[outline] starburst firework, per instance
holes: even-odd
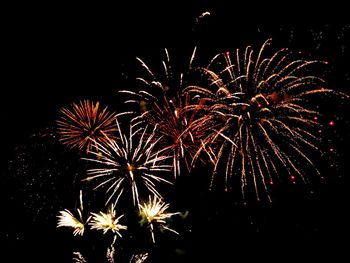
[[[107,145],[105,146],[97,142],[100,152],[90,151],[94,158],[84,158],[94,163],[100,167],[88,170],[88,177],[84,180],[89,181],[94,179],[101,180],[95,189],[100,187],[109,185],[106,192],[109,196],[107,203],[117,194],[121,195],[124,190],[129,191],[131,190],[133,203],[137,206],[139,202],[139,197],[140,187],[154,194],[160,196],[155,183],[159,182],[172,183],[165,179],[160,174],[171,171],[171,165],[166,164],[167,160],[173,156],[164,155],[164,150],[159,150],[158,145],[160,138],[155,138],[155,127],[151,132],[148,127],[142,127],[143,123],[136,118],[131,121],[128,134],[124,134],[121,129],[119,121],[116,119],[119,135],[119,140],[112,140],[107,137]]]
[[[277,177],[281,168],[287,172],[290,178],[295,179],[294,174],[299,176],[303,181],[307,181],[304,171],[298,163],[304,161],[305,165],[318,173],[313,161],[306,155],[306,149],[318,151],[317,142],[319,138],[314,134],[319,124],[313,119],[318,113],[307,100],[311,95],[320,94],[336,94],[335,91],[323,88],[324,80],[307,73],[311,66],[326,63],[320,61],[290,60],[291,54],[287,49],[280,49],[270,57],[264,56],[266,46],[271,43],[268,39],[262,46],[257,56],[253,56],[253,52],[250,46],[246,47],[243,57],[238,48],[235,53],[222,53],[214,57],[207,68],[201,69],[204,75],[207,75],[210,81],[208,87],[189,87],[188,91],[199,96],[205,103],[193,107],[201,107],[203,111],[203,116],[191,124],[195,127],[204,127],[211,131],[202,144],[194,159],[194,162],[203,151],[208,154],[214,167],[211,185],[217,174],[225,174],[224,178],[226,191],[233,180],[232,174],[239,174],[243,197],[248,185],[253,185],[258,200],[260,189],[267,193],[268,185],[273,183]]]
[[[182,73],[178,75],[174,74],[171,65],[168,51],[165,48],[166,59],[162,62],[164,74],[155,74],[139,57],[138,59],[147,73],[147,77],[137,79],[146,86],[146,90],[141,90],[137,92],[122,90],[121,93],[131,94],[135,99],[126,101],[126,103],[136,103],[140,105],[141,111],[141,117],[153,126],[157,126],[156,133],[162,137],[160,144],[165,151],[173,156],[173,172],[175,177],[181,174],[181,161],[183,160],[188,171],[190,171],[190,163],[198,149],[198,145],[200,145],[200,139],[204,138],[205,131],[200,129],[193,130],[191,124],[196,117],[196,111],[187,111],[190,102],[188,94],[183,92],[184,89],[188,84],[185,76],[188,76],[192,69],[192,64],[195,57],[196,49],[194,49],[186,73]]]
[[[114,138],[113,134],[117,129],[115,121],[115,114],[107,110],[107,107],[101,109],[99,102],[94,103],[94,102],[88,100],[84,100],[77,103],[72,103],[71,108],[61,108],[62,117],[57,122],[59,135],[61,136],[60,141],[71,148],[78,148],[79,150],[88,152],[93,147],[93,142],[97,142],[103,144],[107,141],[107,137]]]
[[[121,215],[118,217],[116,216],[115,205],[116,204],[111,204],[111,205],[108,210],[107,213],[102,212],[96,213],[90,213],[92,214],[92,218],[89,224],[90,226],[91,224],[91,229],[102,230],[105,235],[109,230],[120,237],[123,237],[120,233],[121,230],[127,230],[127,226],[119,224],[120,219],[125,215]],[[111,247],[113,247],[114,242],[113,242]]]
[[[148,224],[150,228],[153,243],[155,243],[154,232],[156,226],[157,226],[170,231],[177,234],[179,233],[172,229],[165,226],[166,222],[166,218],[167,219],[171,218],[174,214],[175,215],[179,213],[166,213],[166,211],[169,207],[169,204],[164,202],[156,196],[153,197],[153,199],[150,195],[148,203],[139,204],[139,211],[142,218],[141,223],[142,224]]]

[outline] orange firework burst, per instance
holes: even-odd
[[[94,103],[88,100],[79,101],[80,104],[72,103],[71,108],[62,108],[61,111],[63,115],[57,122],[58,126],[58,131],[61,137],[60,141],[71,148],[77,148],[81,151],[89,152],[95,141],[103,145],[107,142],[107,138],[114,138],[113,134],[117,129],[116,120],[116,115],[108,111],[106,107],[101,109],[99,102]]]
[[[198,158],[200,152],[207,152],[214,167],[211,185],[216,174],[224,174],[225,190],[235,182],[233,175],[238,173],[240,181],[243,197],[248,185],[253,185],[258,200],[260,189],[267,193],[268,188],[278,177],[280,169],[284,169],[292,182],[298,178],[305,182],[309,179],[304,175],[311,170],[318,172],[313,162],[306,152],[313,151],[318,151],[317,143],[319,139],[316,132],[319,125],[313,118],[320,113],[312,108],[312,104],[308,103],[310,96],[317,94],[341,94],[331,90],[323,88],[324,80],[318,77],[307,74],[310,70],[310,66],[327,63],[319,61],[290,60],[291,53],[286,49],[282,49],[270,56],[264,56],[266,46],[271,43],[268,39],[262,46],[257,55],[253,57],[253,51],[249,45],[243,54],[238,50],[232,54],[228,52],[216,55],[207,68],[201,70],[211,79],[209,87],[205,88],[195,87],[189,87],[188,90],[206,102],[200,106],[204,112],[202,117],[191,124],[195,127],[205,126],[211,131],[202,144],[194,159]],[[305,164],[302,169],[300,163]],[[219,126],[214,127],[213,123]]]

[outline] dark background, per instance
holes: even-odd
[[[112,8],[91,6],[20,6],[10,9],[4,24],[4,82],[1,93],[2,112],[1,116],[1,174],[2,178],[1,203],[1,234],[3,262],[70,262],[71,249],[77,242],[66,232],[55,227],[57,211],[70,205],[69,200],[76,198],[76,189],[68,183],[83,169],[74,154],[70,154],[54,143],[50,146],[53,126],[61,107],[79,99],[89,98],[99,100],[113,109],[122,110],[116,90],[127,87],[130,79],[137,75],[139,70],[135,58],[140,57],[151,65],[159,63],[164,47],[169,48],[170,55],[177,58],[180,64],[186,65],[194,46],[198,47],[199,62],[206,63],[218,52],[229,49],[242,48],[250,44],[257,49],[268,38],[272,37],[274,50],[284,47],[301,52],[306,58],[315,58],[330,62],[324,73],[329,87],[349,94],[350,79],[348,61],[350,51],[349,40],[350,28],[347,24],[324,23],[316,20],[333,11],[325,9],[320,10],[292,8],[287,11],[273,11],[266,7],[252,10],[249,4],[231,5],[207,1],[200,4],[166,4],[140,5],[136,3]],[[207,193],[204,182],[197,180],[201,172],[187,180],[181,178],[179,186],[186,191],[171,193],[179,208],[187,207],[193,215],[182,229],[183,237],[154,248],[159,262],[197,262],[212,259],[216,262],[229,262],[244,259],[276,259],[282,261],[291,257],[317,259],[330,255],[336,261],[346,255],[346,243],[349,233],[347,160],[349,133],[348,102],[327,102],[320,104],[323,115],[322,120],[325,125],[323,146],[326,151],[321,171],[326,180],[310,187],[298,186],[281,190],[271,204],[254,202],[243,204],[226,196]],[[212,14],[196,22],[199,15],[207,10]],[[335,127],[326,126],[330,120],[335,120]],[[294,17],[309,18],[308,23]],[[338,6],[336,11],[340,16],[342,7]],[[337,151],[327,152],[331,147]]]

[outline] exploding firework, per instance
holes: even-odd
[[[77,208],[77,212],[79,216],[79,219],[74,216],[72,212],[71,212],[67,209],[64,210],[59,212],[60,214],[58,217],[58,222],[57,227],[69,227],[74,229],[73,232],[74,236],[79,235],[83,236],[85,228],[85,224],[90,220],[90,217],[84,222],[82,214],[83,210],[82,191],[80,191],[80,208]]]
[[[155,138],[155,127],[151,132],[147,126],[143,127],[143,122],[136,119],[132,120],[129,126],[129,132],[125,134],[121,131],[119,120],[116,121],[119,133],[119,140],[112,140],[107,137],[107,145],[105,146],[96,142],[99,148],[99,152],[91,151],[93,158],[84,158],[94,163],[100,167],[88,170],[88,177],[84,180],[89,181],[94,179],[102,181],[94,189],[110,185],[106,191],[109,196],[107,203],[117,194],[120,196],[125,189],[129,193],[131,189],[133,204],[137,206],[139,203],[139,188],[144,188],[140,191],[148,191],[158,196],[161,196],[156,187],[156,183],[163,182],[170,184],[172,183],[165,179],[160,174],[171,171],[171,166],[165,162],[173,156],[164,155],[164,150],[159,150],[158,145],[160,138]]]
[[[57,227],[62,227],[62,226],[66,227],[70,227],[74,229],[73,234],[76,235],[83,235],[85,227],[83,222],[75,217],[69,210],[65,209],[66,210],[60,211],[60,215],[58,217],[58,222]],[[79,215],[80,217],[80,212]]]
[[[115,114],[108,111],[106,107],[101,109],[99,102],[94,103],[88,100],[79,101],[79,104],[73,103],[70,108],[62,108],[61,111],[63,115],[57,122],[59,135],[61,136],[60,141],[64,144],[71,148],[78,148],[79,150],[88,152],[92,148],[94,141],[102,144],[106,143],[107,137],[114,138],[112,134],[117,130],[115,120]]]
[[[188,172],[190,170],[190,163],[198,149],[198,145],[200,145],[200,140],[205,136],[205,131],[197,128],[194,132],[191,125],[196,116],[196,111],[187,111],[189,104],[189,97],[187,93],[183,93],[184,88],[188,86],[187,79],[191,71],[193,61],[195,57],[196,50],[195,48],[190,60],[186,74],[187,78],[185,78],[183,73],[179,74],[179,78],[174,74],[171,65],[169,55],[167,49],[165,49],[166,59],[162,62],[164,74],[155,74],[142,60],[138,58],[147,73],[147,77],[137,79],[146,86],[146,90],[142,90],[137,92],[124,90],[119,92],[133,95],[135,99],[126,101],[126,103],[136,103],[140,105],[141,113],[141,117],[153,126],[157,126],[156,132],[158,136],[162,137],[159,143],[166,153],[173,155],[173,172],[175,177],[181,174],[181,163],[183,159]]]
[[[150,228],[153,243],[155,243],[154,233],[156,225],[157,226],[161,228],[172,232],[177,234],[179,233],[172,229],[165,226],[166,222],[166,220],[179,213],[166,213],[165,211],[169,208],[169,204],[162,201],[162,200],[155,196],[152,198],[150,195],[148,203],[140,204],[139,207],[141,218],[142,216],[141,224],[145,224],[146,223]]]
[[[121,215],[118,217],[116,217],[115,204],[111,204],[109,208],[107,213],[102,212],[96,213],[90,213],[92,214],[92,218],[89,224],[90,226],[91,224],[91,229],[102,230],[104,234],[110,231],[119,236],[119,237],[123,237],[120,233],[121,230],[126,230],[128,226],[126,226],[119,224],[120,219],[125,215]]]
[[[319,114],[308,101],[311,95],[322,94],[336,94],[335,91],[323,88],[324,80],[308,73],[313,65],[327,64],[320,61],[291,60],[291,53],[286,49],[281,49],[269,57],[265,56],[265,48],[271,43],[268,39],[262,46],[257,56],[253,56],[253,51],[249,45],[243,54],[237,49],[235,53],[222,53],[214,57],[207,68],[201,69],[211,82],[206,88],[188,87],[189,92],[201,97],[202,105],[196,105],[201,107],[204,113],[202,117],[191,124],[196,127],[204,126],[211,131],[202,144],[194,159],[198,158],[201,152],[206,152],[214,166],[211,186],[217,174],[224,174],[225,187],[227,191],[234,181],[233,174],[239,174],[242,193],[244,198],[245,192],[249,189],[248,185],[253,185],[255,194],[258,200],[261,190],[266,193],[269,200],[268,186],[274,183],[278,176],[281,168],[286,171],[292,181],[296,180],[296,175],[304,182],[308,180],[299,163],[304,162],[307,171],[313,170],[319,173],[310,157],[306,153],[308,149],[318,151],[317,143],[319,138],[315,135],[319,124],[313,118]],[[215,122],[217,127],[212,126]]]

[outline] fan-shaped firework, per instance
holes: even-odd
[[[166,219],[168,219],[174,215],[179,214],[177,213],[166,213],[165,211],[169,208],[169,204],[164,202],[156,196],[153,197],[149,196],[149,199],[148,203],[140,204],[139,205],[140,214],[142,218],[141,223],[141,224],[145,224],[145,223],[149,225],[151,232],[153,244],[155,242],[154,233],[154,227],[157,226],[175,233],[177,234],[179,233],[172,229],[165,226],[166,222]]]
[[[131,191],[134,205],[139,204],[139,188],[145,188],[140,191],[149,191],[158,196],[160,196],[155,183],[160,181],[172,184],[161,176],[162,173],[171,171],[171,165],[166,164],[167,159],[173,156],[163,155],[164,150],[159,150],[158,145],[160,138],[155,138],[155,128],[151,133],[147,127],[141,127],[142,123],[136,119],[131,121],[128,134],[123,134],[118,120],[116,120],[119,133],[119,139],[115,141],[107,138],[107,147],[96,142],[99,148],[99,152],[91,152],[95,158],[85,158],[95,163],[100,168],[88,169],[88,176],[85,180],[89,181],[93,179],[98,179],[102,181],[95,189],[100,187],[109,185],[106,192],[109,196],[107,203],[117,194],[122,194],[124,190]]]
[[[80,191],[80,208],[76,209],[79,215],[79,219],[78,219],[74,216],[72,212],[71,212],[67,209],[64,210],[59,212],[60,214],[58,217],[58,222],[57,227],[69,227],[74,229],[73,233],[75,237],[77,235],[83,235],[84,233],[86,221],[87,223],[90,219],[90,217],[84,222],[82,214],[83,210],[82,191]]]
[[[83,235],[85,227],[84,228],[84,223],[75,217],[69,210],[65,209],[66,210],[60,211],[60,215],[58,217],[58,222],[57,227],[62,227],[62,226],[66,227],[70,227],[74,229],[73,234],[76,235]]]
[[[101,109],[99,102],[94,103],[88,100],[83,100],[77,104],[72,102],[71,108],[62,108],[61,111],[63,115],[57,122],[58,127],[58,131],[61,137],[60,141],[64,144],[72,148],[77,148],[81,151],[85,150],[88,152],[92,147],[92,143],[95,141],[104,144],[107,140],[106,136],[113,138],[113,134],[117,129],[115,122],[115,114],[108,111],[106,107]]]
[[[268,190],[268,184],[272,184],[277,176],[279,168],[284,168],[292,180],[298,175],[303,181],[307,180],[299,163],[302,161],[318,173],[313,163],[306,153],[306,149],[318,150],[315,144],[319,138],[314,133],[319,125],[313,118],[319,113],[312,109],[312,104],[308,104],[309,95],[317,94],[336,93],[335,91],[323,88],[324,82],[321,78],[308,74],[309,66],[326,63],[318,61],[290,60],[291,53],[286,49],[281,49],[270,57],[264,57],[265,47],[271,43],[268,39],[262,46],[257,56],[254,58],[252,49],[248,45],[242,57],[238,48],[235,54],[225,53],[216,55],[207,68],[203,69],[203,74],[207,74],[211,80],[208,88],[190,87],[189,91],[200,96],[205,103],[200,107],[205,111],[205,115],[191,124],[195,127],[204,126],[212,131],[203,143],[194,160],[198,157],[201,151],[206,151],[214,165],[212,184],[216,174],[221,172],[225,174],[225,184],[226,190],[233,180],[232,174],[240,173],[241,188],[244,195],[246,185],[254,185],[256,195],[259,200],[260,189]],[[219,127],[213,127],[213,123],[219,124]],[[220,165],[224,163],[224,168]]]
[[[162,61],[164,74],[155,74],[142,60],[138,58],[147,73],[147,77],[137,79],[147,87],[147,91],[143,90],[136,92],[123,90],[122,93],[132,94],[135,99],[126,101],[127,102],[139,103],[142,114],[140,116],[153,126],[157,126],[156,133],[162,137],[160,143],[161,147],[165,149],[165,152],[173,155],[173,171],[175,177],[181,174],[181,160],[184,160],[188,172],[190,168],[190,161],[197,151],[200,144],[200,140],[205,134],[204,130],[197,129],[193,131],[191,124],[195,117],[195,111],[190,112],[186,110],[189,105],[189,99],[188,94],[182,92],[184,88],[188,85],[182,72],[178,78],[175,77],[171,65],[167,49],[165,49],[166,56],[166,60]],[[194,49],[185,77],[191,71],[196,49]]]
[[[120,233],[121,230],[126,230],[127,226],[119,224],[120,219],[124,216],[122,215],[116,218],[115,205],[116,204],[112,204],[109,209],[107,213],[102,212],[96,213],[90,213],[92,214],[92,218],[89,224],[90,226],[91,224],[91,229],[102,230],[104,234],[110,231],[119,236],[119,237],[123,237]]]

